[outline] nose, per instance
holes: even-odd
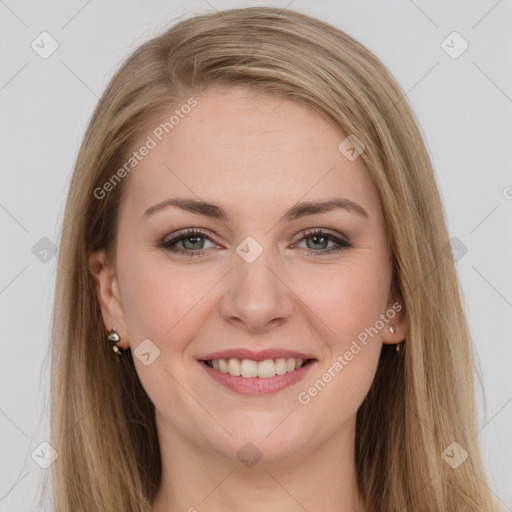
[[[290,289],[286,284],[286,280],[277,257],[273,257],[271,249],[265,249],[254,261],[249,262],[236,253],[233,258],[233,268],[227,277],[221,305],[221,314],[225,321],[242,325],[249,332],[261,332],[285,323],[290,316],[293,308],[293,295]]]

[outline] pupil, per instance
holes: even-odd
[[[201,240],[202,237],[198,236],[194,236],[196,237],[188,237],[182,240],[186,247],[186,242],[188,242],[190,240],[194,241],[195,239],[195,242],[192,242],[192,245],[199,243],[196,241]],[[196,247],[191,247],[194,248],[198,248]],[[200,246],[199,248],[201,248]]]
[[[314,243],[318,243],[318,241],[323,241],[325,243],[326,240],[327,242],[327,238],[326,237],[316,236],[317,235],[310,237],[313,239]],[[324,248],[326,247],[321,247]]]

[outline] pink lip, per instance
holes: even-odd
[[[218,383],[241,395],[266,395],[275,393],[300,381],[309,370],[314,365],[313,361],[292,372],[268,378],[261,378],[257,377],[251,378],[247,378],[239,376],[233,376],[214,369],[210,367],[200,360],[200,364],[208,374],[211,377]]]
[[[248,359],[256,361],[262,361],[268,359],[288,358],[303,359],[303,360],[310,359],[316,359],[312,356],[294,351],[279,349],[267,349],[262,351],[256,352],[246,349],[233,349],[229,350],[220,351],[197,358],[203,361],[209,360],[230,359],[232,358],[237,359]]]

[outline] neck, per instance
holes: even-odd
[[[218,512],[229,510],[279,512],[306,510],[310,512],[366,512],[357,486],[354,456],[355,416],[333,435],[314,447],[304,447],[274,460],[263,458],[250,467],[240,461],[214,451],[211,446],[202,450],[186,436],[170,430],[169,426],[157,421],[162,461],[162,475],[161,484],[153,504],[152,512],[199,512],[203,510]],[[258,445],[263,447],[263,441]]]

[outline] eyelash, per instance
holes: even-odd
[[[208,249],[199,250],[197,251],[180,249],[174,246],[183,239],[198,237],[205,238],[213,242],[208,234],[198,229],[182,230],[175,236],[167,240],[164,238],[156,245],[161,248],[177,254],[186,255],[191,257],[203,255]],[[345,250],[354,246],[348,241],[326,232],[321,229],[314,229],[303,233],[302,237],[295,243],[299,243],[308,238],[313,237],[318,237],[325,238],[336,243],[338,247],[333,247],[329,249],[325,249],[320,251],[315,251],[307,249],[306,251],[309,256],[314,256],[330,254]]]

